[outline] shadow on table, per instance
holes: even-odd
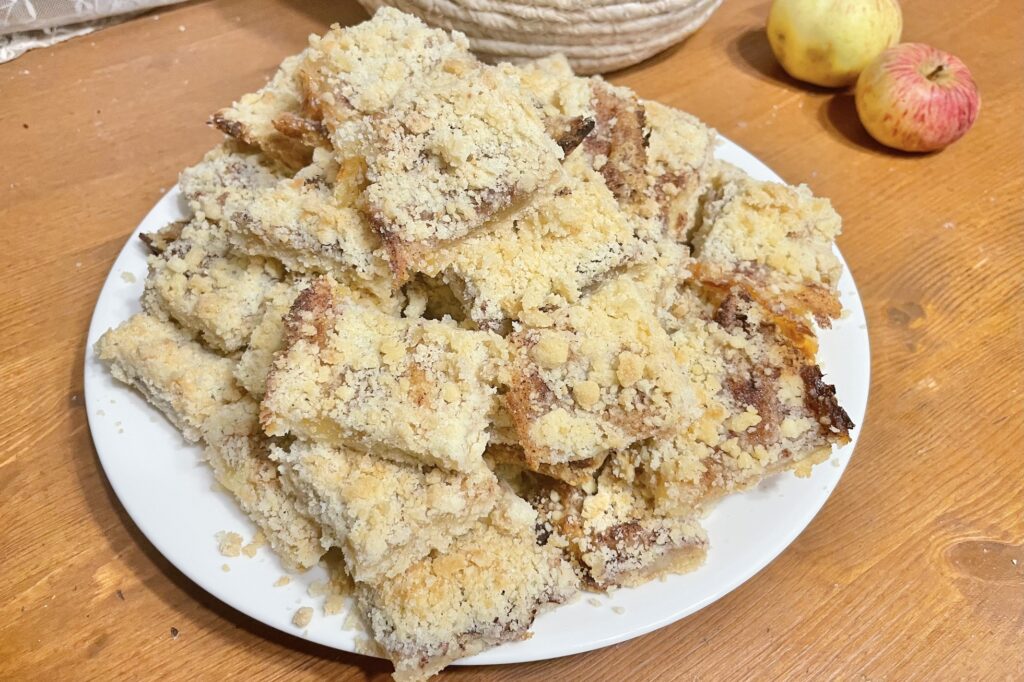
[[[911,158],[917,155],[887,147],[876,141],[861,124],[856,108],[854,95],[850,92],[839,92],[823,103],[818,112],[818,119],[822,126],[836,137],[842,140],[846,146],[895,157]]]
[[[392,667],[386,660],[339,651],[280,631],[237,611],[213,596],[194,583],[168,561],[149,541],[134,523],[117,498],[101,467],[87,424],[77,431],[76,438],[80,441],[74,449],[79,454],[73,458],[75,473],[90,513],[99,529],[109,529],[103,534],[113,554],[119,557],[138,578],[142,584],[160,600],[175,610],[180,608],[181,598],[174,593],[179,591],[229,623],[232,627],[223,627],[217,634],[242,647],[245,643],[237,632],[243,630],[262,639],[316,658],[359,668],[366,680],[389,680]],[[84,369],[84,352],[79,352],[70,379],[71,386],[80,385]],[[155,574],[145,566],[146,561],[157,569]],[[127,538],[117,530],[118,521]],[[99,488],[92,481],[98,478]],[[142,552],[131,551],[133,546]]]
[[[784,87],[789,90],[809,93],[822,101],[818,113],[818,119],[823,127],[847,146],[890,155],[903,156],[908,154],[881,145],[869,135],[860,122],[856,109],[852,88],[846,90],[821,87],[799,81],[788,75],[775,58],[763,29],[748,29],[728,45],[728,53],[732,62],[745,72],[754,74],[762,80]]]
[[[730,61],[744,72],[755,75],[762,80],[783,86],[790,90],[823,95],[832,94],[834,90],[813,85],[796,80],[785,71],[773,54],[764,29],[747,29],[728,44],[726,48]]]

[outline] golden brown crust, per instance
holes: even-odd
[[[666,574],[687,572],[699,566],[708,548],[707,536],[697,522],[694,509],[687,514],[666,516],[658,513],[631,483],[632,466],[626,453],[615,453],[604,463],[594,487],[585,490],[538,475],[530,481],[529,498],[538,511],[538,540],[541,544],[560,547],[573,562],[585,585],[601,592],[616,587],[637,585]]]
[[[569,119],[556,125],[549,124],[548,129],[551,136],[562,150],[566,157],[580,145],[595,128],[596,123],[593,118],[585,118],[580,116]]]
[[[683,289],[677,310],[682,327],[672,336],[684,357],[700,406],[697,420],[682,424],[664,439],[642,444],[629,452],[639,483],[646,488],[657,509],[667,513],[700,507],[725,494],[750,487],[767,475],[789,469],[802,471],[826,457],[834,445],[848,443],[851,421],[835,399],[834,387],[825,383],[819,367],[777,322],[778,318],[740,288],[724,291],[690,283]]]
[[[298,140],[310,148],[328,146],[329,142],[326,129],[322,122],[306,117],[294,112],[285,112],[272,119],[273,126],[278,132],[290,138]],[[312,153],[310,153],[310,161],[312,158]]]
[[[825,383],[820,367],[809,364],[801,368],[800,373],[805,385],[804,399],[805,405],[810,413],[816,415],[820,433],[824,436],[835,438],[842,442],[849,442],[849,431],[854,428],[854,424],[844,409],[838,404],[835,386]]]

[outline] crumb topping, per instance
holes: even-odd
[[[533,326],[545,326],[538,318],[548,311],[578,302],[590,288],[631,263],[652,258],[654,248],[644,240],[635,218],[621,210],[599,174],[589,168],[581,157],[574,156],[567,160],[559,181],[543,196],[537,198],[529,208],[494,223],[481,233],[472,235],[446,249],[437,250],[425,258],[422,270],[429,275],[441,275],[466,301],[469,316],[482,328],[498,329],[503,321],[519,319]]]
[[[246,94],[231,106],[220,110],[211,117],[210,123],[227,135],[249,145],[260,148],[264,154],[285,166],[296,170],[310,163],[313,148],[297,134],[288,130],[282,131],[276,123],[279,119],[292,122],[292,130],[297,126],[295,119],[301,119],[302,101],[298,69],[305,59],[306,52],[285,59],[267,85],[253,93]]]
[[[450,662],[502,642],[523,639],[538,612],[566,600],[575,590],[577,580],[568,564],[551,548],[537,546],[533,530],[536,514],[527,503],[507,491],[498,497],[496,509],[488,518],[455,541],[448,552],[423,559],[389,581],[357,585],[357,597],[374,636],[396,666],[396,674],[418,679],[435,673]]]
[[[232,353],[246,344],[259,318],[259,313],[268,292],[284,275],[281,265],[276,261],[263,258],[242,256],[229,253],[225,236],[219,228],[205,221],[193,221],[181,228],[179,236],[158,254],[149,257],[149,272],[145,285],[143,304],[147,311],[158,316],[169,316],[187,329],[201,336],[208,345],[226,353]]]
[[[217,533],[218,549],[221,554],[226,557],[237,557],[241,555],[242,539],[239,534],[234,532],[221,531]]]
[[[694,235],[693,242],[699,277],[717,285],[739,285],[770,307],[788,309],[800,315],[809,314],[825,327],[841,312],[837,286],[842,267],[833,250],[833,244],[840,231],[841,221],[827,200],[814,197],[806,186],[793,187],[744,177],[739,179],[723,179],[705,202],[701,226]]]
[[[494,389],[483,380],[488,357],[487,333],[464,330],[443,321],[397,318],[349,300],[329,278],[318,279],[298,297],[286,321],[285,349],[276,356],[261,409],[262,425],[270,435],[291,435],[388,455],[399,453],[411,459],[458,471],[472,471],[483,466],[481,456],[487,441],[488,414]]]
[[[688,394],[671,341],[646,303],[641,286],[625,277],[597,291],[581,304],[551,314],[553,326],[542,329],[524,327],[510,337],[513,353],[511,383],[505,400],[529,462],[554,464],[589,458],[665,431],[687,409]]]
[[[536,106],[515,81],[496,68],[462,61],[450,63],[379,115],[366,120],[356,131],[350,144],[364,150],[369,183],[364,194],[371,225],[384,242],[397,280],[405,281],[408,267],[415,267],[421,251],[468,235],[492,218],[521,203],[555,176],[564,152],[548,134]]]
[[[392,577],[429,553],[446,551],[455,539],[466,532],[492,510],[499,488],[492,474],[484,470],[475,475],[454,475],[435,468],[395,462],[362,452],[295,440],[288,449],[273,447],[271,457],[280,464],[282,475],[312,517],[319,521],[324,530],[323,544],[342,548],[350,576],[358,581],[379,580]]]

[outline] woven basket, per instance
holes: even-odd
[[[688,37],[706,22],[723,0],[635,0],[628,2],[612,0],[381,0],[358,0],[371,13],[384,4],[418,16],[428,23],[450,30],[455,29],[466,34],[475,53],[487,61],[520,61],[542,57],[557,52],[564,53],[578,74],[590,74],[611,71],[635,64],[662,51]]]

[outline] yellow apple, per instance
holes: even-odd
[[[796,79],[827,87],[840,87],[854,83],[861,71],[885,49],[899,42],[902,29],[902,14],[897,0],[773,0],[767,24],[767,35],[775,56],[786,71]]]

